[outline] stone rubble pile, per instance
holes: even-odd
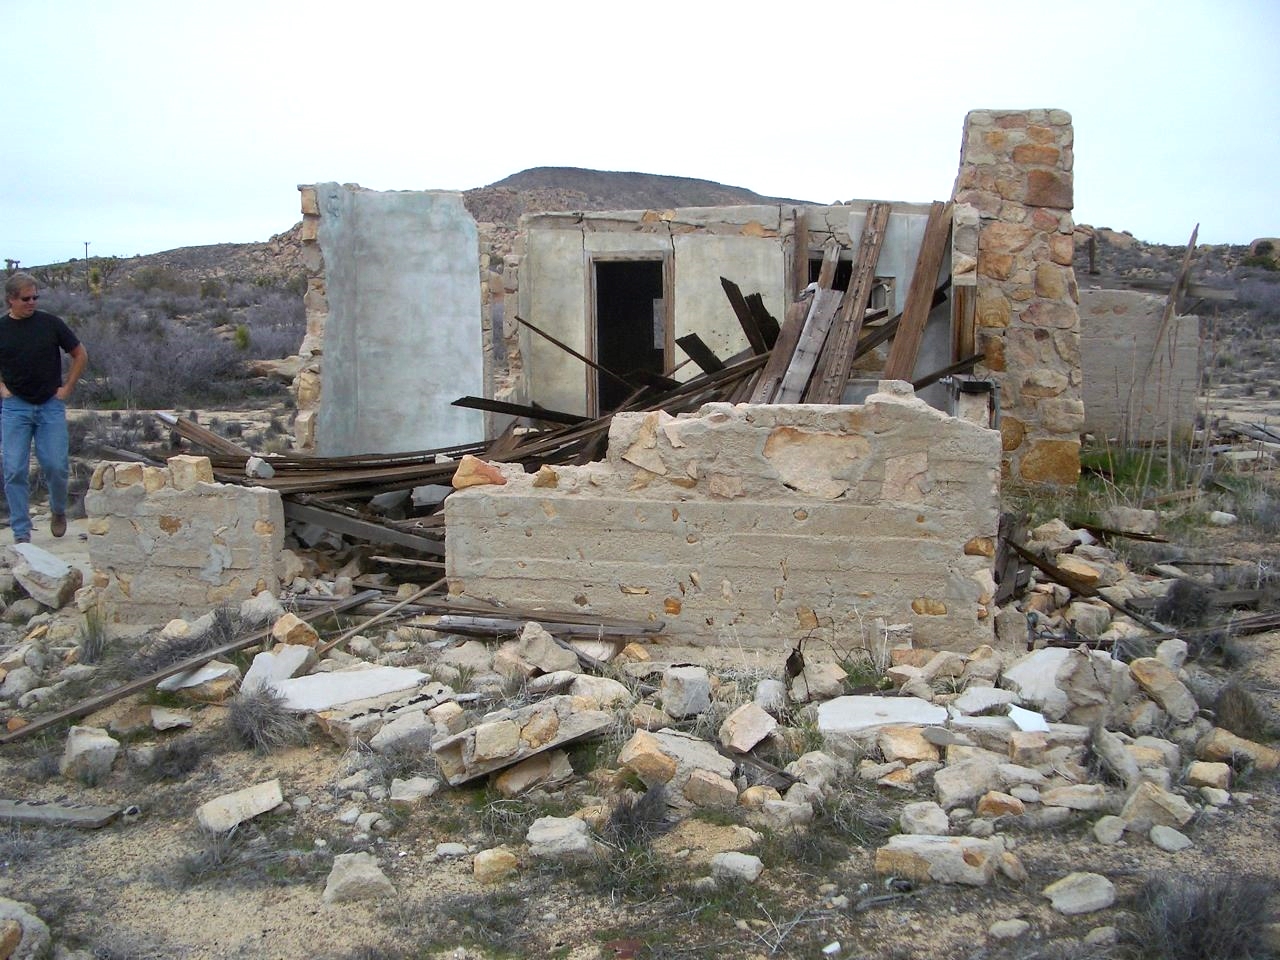
[[[1079,816],[1090,820],[1092,841],[1106,846],[1140,838],[1172,854],[1194,844],[1191,825],[1251,800],[1232,788],[1241,768],[1275,771],[1280,752],[1215,726],[1187,666],[1187,644],[1170,639],[1128,664],[1087,643],[1025,650],[1031,613],[1041,633],[1072,626],[1081,636],[1105,642],[1137,634],[1137,627],[1102,604],[1068,598],[1063,587],[1034,583],[1020,610],[1007,606],[998,617],[1003,650],[986,644],[963,653],[916,649],[906,631],[888,626],[880,694],[846,695],[848,664],[811,658],[790,682],[650,659],[652,649],[633,642],[609,658],[594,644],[587,662],[610,658],[607,677],[585,672],[576,651],[530,621],[516,638],[495,644],[438,635],[424,625],[403,626],[317,654],[318,635],[268,594],[245,601],[242,619],[271,626],[272,640],[254,654],[247,672],[218,661],[165,682],[166,689],[195,703],[224,703],[237,693],[271,690],[354,757],[351,771],[316,799],[273,779],[206,800],[193,814],[201,829],[220,833],[270,811],[341,825],[356,843],[369,843],[450,787],[487,777],[503,798],[556,796],[577,806],[573,815],[535,820],[522,842],[492,846],[481,836],[438,846],[436,859],[469,858],[477,880],[496,883],[536,860],[589,861],[611,854],[604,828],[618,797],[661,786],[672,823],[699,809],[742,811],[736,849],[719,854],[700,883],[755,882],[765,868],[751,850],[765,832],[803,830],[856,782],[896,810],[899,831],[874,852],[874,870],[886,877],[914,883],[988,884],[997,876],[1028,882],[1016,848],[1025,830],[1052,830]],[[0,715],[13,718],[85,675],[73,636],[44,614],[31,638],[0,652]],[[146,765],[156,748],[117,740],[189,726],[189,711],[137,706],[117,716],[108,728],[72,727],[58,768],[66,778],[99,783],[123,762]],[[1112,552],[1056,521],[1036,528],[1031,538],[1060,566],[1121,598],[1158,595],[1170,581],[1135,577]],[[369,852],[337,857],[323,896],[325,903],[395,895],[394,886]],[[1072,872],[1042,890],[1054,909],[1068,915],[1105,909],[1115,901],[1115,887],[1103,876]],[[602,742],[603,767],[576,771],[570,747],[581,739]],[[378,757],[418,757],[418,771],[384,779]],[[163,636],[183,639],[212,626],[212,617],[167,624]]]

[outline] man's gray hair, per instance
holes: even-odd
[[[19,297],[25,288],[39,286],[36,278],[27,272],[17,272],[6,278],[5,289],[6,298],[14,298]]]

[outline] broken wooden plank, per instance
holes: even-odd
[[[840,291],[821,287],[815,293],[801,333],[789,365],[778,389],[775,403],[797,403],[801,400],[841,302],[842,295]]]
[[[285,518],[305,523],[313,523],[332,531],[370,542],[395,544],[425,554],[443,556],[445,551],[442,542],[431,538],[418,536],[343,512],[335,507],[323,508],[286,499],[283,503]]]
[[[725,365],[720,359],[705,343],[697,333],[691,333],[676,339],[676,343],[694,362],[703,372],[712,373],[725,369]]]
[[[756,320],[746,302],[740,289],[736,283],[722,276],[720,280],[732,308],[753,352],[759,354],[766,354],[769,348],[765,340],[765,336],[758,326]]]
[[[615,624],[603,620],[596,623],[573,623],[544,618],[534,611],[528,616],[504,617],[446,614],[440,616],[434,627],[438,632],[481,637],[518,636],[529,621],[537,621],[551,634],[586,639],[629,639],[649,635],[655,632],[649,624],[643,625],[643,629],[637,629],[639,625]]]
[[[839,317],[830,333],[812,383],[804,395],[805,403],[840,403],[850,375],[854,351],[857,346],[875,280],[875,271],[890,216],[890,204],[876,202],[869,205],[857,250],[850,284],[843,301]]]
[[[122,811],[121,807],[83,804],[66,801],[36,801],[0,798],[0,821],[38,826],[69,827],[80,829],[98,829],[114,821]]]
[[[579,360],[598,373],[606,376],[618,383],[629,388],[634,386],[623,377],[583,355],[548,333],[517,315],[514,319],[519,323],[575,358]]]
[[[903,311],[903,318],[891,347],[884,374],[884,379],[911,381],[929,315],[939,272],[946,250],[951,223],[953,206],[950,202],[935,201],[932,205],[920,247]]]
[[[158,411],[154,415],[168,426],[176,430],[185,438],[218,453],[236,457],[247,457],[253,454],[250,450],[213,432],[191,420],[166,413]]]
[[[197,668],[216,658],[243,649],[270,637],[272,631],[268,627],[173,664],[147,676],[132,680],[59,711],[41,717],[24,726],[0,736],[0,746],[6,745],[68,720],[88,715],[125,697],[142,691],[171,676]],[[352,609],[378,596],[378,590],[369,590],[329,603],[301,616],[303,620],[311,621],[327,615]]]
[[[762,293],[752,293],[746,297],[746,304],[759,329],[763,336],[766,347],[771,350],[778,337],[780,330],[780,325],[764,306]]]
[[[753,403],[771,403],[789,365],[806,320],[808,309],[807,304],[800,300],[789,305],[785,320],[765,367],[755,385],[749,399]]]
[[[972,356],[979,352],[976,347],[976,310],[977,300],[976,287],[957,285],[953,289],[954,299],[952,357],[957,358]]]
[[[529,405],[519,404],[471,396],[465,396],[452,401],[452,406],[474,409],[561,424],[574,425],[587,422],[587,417],[541,407],[535,404]]]

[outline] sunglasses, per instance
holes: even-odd
[[[29,296],[23,296],[16,298],[24,302],[29,302],[38,301],[41,297],[38,295],[33,295]]]

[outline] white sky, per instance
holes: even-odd
[[[973,108],[1058,107],[1073,113],[1076,141],[1076,220],[1130,231],[1147,242],[1184,243],[1198,221],[1202,243],[1242,242],[1280,234],[1280,15],[1278,0],[924,2],[865,0],[812,4],[702,0],[420,2],[293,0],[0,0],[0,32],[6,49],[3,94],[9,117],[0,167],[0,254],[31,266],[83,256],[130,255],[200,244],[265,240],[300,220],[297,184],[339,180],[377,189],[469,189],[532,166],[563,165],[697,177],[815,202],[857,198],[926,201],[951,195],[964,115]]]

